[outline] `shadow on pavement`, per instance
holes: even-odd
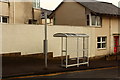
[[[31,75],[44,74],[54,73],[61,72],[69,71],[82,70],[91,69],[98,68],[111,67],[118,66],[120,67],[120,55],[118,55],[118,60],[114,59],[110,59],[109,57],[109,60],[106,60],[106,56],[104,57],[103,57],[96,59],[90,59],[90,65],[88,68],[87,65],[81,65],[80,67],[76,67],[64,68],[60,66],[61,64],[60,58],[52,58],[48,59],[48,67],[49,68],[45,69],[44,62],[44,58],[41,58],[29,56],[13,56],[7,57],[9,56],[3,56],[2,59],[2,77],[5,78],[17,76]],[[120,68],[118,70],[118,76],[120,76]]]

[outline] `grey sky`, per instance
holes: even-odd
[[[45,8],[46,9],[53,10],[64,0],[41,0],[41,7]],[[114,5],[118,6],[118,3],[120,0],[97,0],[100,1],[109,2],[114,4]]]

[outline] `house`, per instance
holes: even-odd
[[[40,23],[45,24],[45,11],[47,14],[47,23],[50,24],[53,22],[51,21],[53,20],[49,19],[49,16],[52,12],[52,10],[49,10],[41,8],[41,17],[42,21],[41,19],[42,22]]]
[[[4,23],[15,24],[40,24],[41,19],[40,16],[41,18],[40,12],[41,14],[40,7],[40,0],[34,0],[34,2],[32,1],[27,2],[23,1],[15,1],[4,0],[0,1],[0,7],[1,5],[0,12],[1,10],[0,15],[0,23]]]
[[[100,19],[101,20],[102,20],[101,18],[108,15],[111,16],[116,16],[120,15],[119,13],[118,15],[118,10],[119,8],[115,6],[111,3],[103,2],[79,2],[79,0],[75,0],[75,2],[62,2],[53,12],[50,16],[50,18],[53,18],[54,20],[54,24],[57,25],[64,25],[79,26],[95,26],[98,24],[96,23],[95,25],[95,21],[91,22],[90,23],[90,18],[92,19],[96,17],[97,17],[98,21],[99,19],[98,25],[102,24],[101,23]]]
[[[54,20],[53,21],[54,25],[59,25],[64,26],[62,25],[67,25],[75,27],[82,27],[91,28],[91,30],[90,31],[94,29],[96,31],[90,35],[91,41],[90,45],[92,49],[91,48],[92,52],[90,52],[95,54],[95,56],[100,55],[104,55],[112,53],[116,53],[116,52],[120,51],[120,25],[119,27],[120,16],[119,12],[120,8],[117,7],[111,3],[95,1],[91,2],[81,2],[78,0],[73,0],[72,2],[68,2],[65,0],[53,11],[53,13],[48,17]],[[95,35],[96,36],[92,37],[91,36]],[[87,33],[85,30],[84,33]]]

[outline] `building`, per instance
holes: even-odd
[[[97,14],[97,19],[99,20],[98,25],[102,24],[101,23],[100,18],[101,18],[108,15],[109,17],[118,16],[119,14],[118,15],[118,10],[119,8],[115,6],[111,3],[103,2],[78,2],[80,0],[76,1],[78,0],[75,0],[76,2],[62,2],[53,12],[50,17],[51,18],[55,19],[54,20],[54,24],[57,25],[64,25],[79,26],[96,26],[95,21],[91,22],[90,23],[90,19],[96,18],[95,17]]]
[[[79,0],[75,0],[71,2],[69,2],[63,1],[53,12],[49,17],[54,20],[53,21],[54,25],[67,25],[77,27],[82,27],[82,26],[90,28],[94,28],[95,32],[91,35],[96,35],[92,38],[93,42],[91,41],[90,41],[92,45],[91,46],[93,49],[93,53],[97,55],[101,55],[105,54],[114,53],[118,52],[118,49],[120,52],[120,25],[119,27],[120,16],[119,12],[120,8],[117,7],[111,3],[103,2],[94,1],[92,2],[80,2]],[[85,30],[84,33],[87,33]]]
[[[41,17],[42,21],[41,19],[42,22],[40,23],[45,24],[45,11],[47,14],[47,22],[48,24],[52,24],[52,20],[48,18],[50,17],[49,16],[52,12],[52,10],[49,10],[41,8]]]
[[[15,1],[7,0],[3,0],[1,1],[0,2],[0,7],[1,5],[0,12],[1,10],[0,15],[0,22],[2,23],[17,24],[40,24],[41,19],[40,16],[41,18],[40,12],[41,14],[40,7],[40,0],[36,0],[27,2],[23,1]]]

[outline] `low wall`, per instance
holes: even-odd
[[[15,25],[11,24],[4,24],[0,27],[2,30],[2,43],[1,41],[2,47],[1,46],[2,50],[2,53],[19,52],[21,52],[22,55],[24,55],[36,53],[43,53],[43,48],[44,32],[44,25],[29,25],[13,24]],[[68,26],[48,26],[48,50],[49,52],[53,52],[53,56],[60,56],[61,52],[61,40],[62,39],[58,38],[52,36],[56,33],[84,33],[89,35],[90,36],[89,39],[89,56],[92,56],[90,57],[97,55],[95,54],[96,52],[95,53],[96,45],[96,41],[95,28],[87,27],[83,26],[85,27],[80,26],[82,27]],[[70,42],[68,43],[71,44],[72,47],[72,42]],[[75,53],[70,54],[73,55],[75,55]],[[72,48],[77,48],[73,46]]]

